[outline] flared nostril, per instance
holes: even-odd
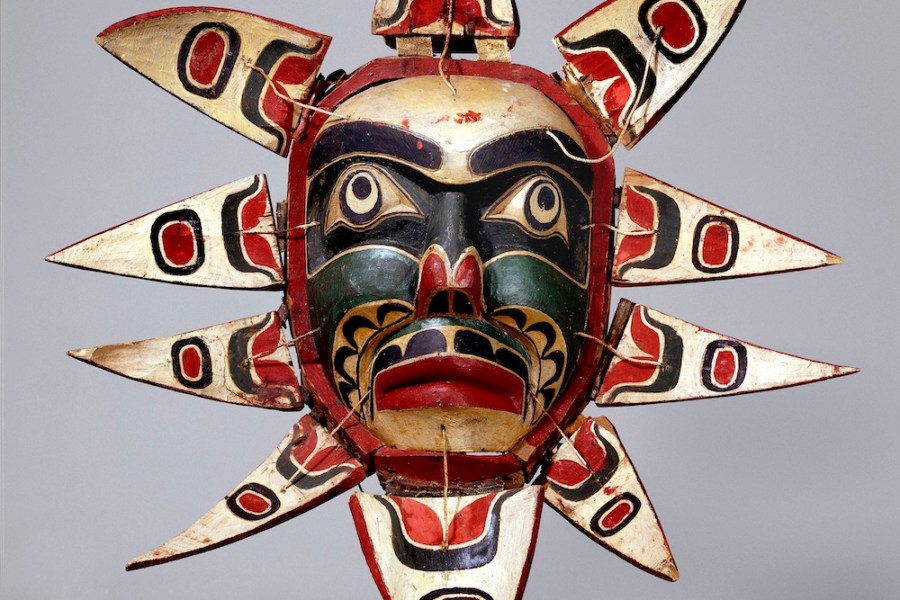
[[[422,316],[426,317],[435,316],[460,316],[471,317],[476,316],[473,300],[466,293],[459,290],[441,290],[434,294],[428,303],[426,313]]]

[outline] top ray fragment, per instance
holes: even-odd
[[[615,0],[602,3],[557,35],[554,41],[567,62],[563,67],[563,84],[569,92],[600,124],[608,136],[619,139],[630,149],[640,141],[666,113],[692,83],[730,29],[741,10],[744,0]]]

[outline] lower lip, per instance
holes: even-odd
[[[377,374],[374,381],[374,392],[376,411],[395,411],[426,408],[478,408],[518,414],[522,414],[526,385],[521,378],[509,371],[490,362],[460,356],[435,356],[418,359],[391,367]]]

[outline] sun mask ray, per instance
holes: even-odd
[[[639,172],[626,168],[622,188],[622,193],[615,233],[615,250],[612,275],[614,284],[622,286],[669,283],[740,277],[815,268],[841,263],[839,257],[790,235],[713,204]]]
[[[177,536],[153,550],[128,562],[127,570],[133,570],[168,562],[224,546],[269,528],[303,513],[360,483],[365,477],[365,472],[359,462],[349,456],[337,442],[309,416],[304,416],[282,440],[272,454],[250,475],[193,525]]]
[[[227,403],[282,410],[298,410],[303,408],[303,401],[279,314],[272,312],[178,335],[128,343],[73,350],[70,355],[87,363],[129,378],[174,390]]]
[[[358,493],[351,496],[351,509],[365,557],[384,600],[447,600],[453,598],[473,598],[479,600],[520,599],[524,591],[531,553],[540,519],[542,487],[527,486],[523,489],[478,495],[447,497],[447,515],[442,511],[444,498],[378,496]]]
[[[564,66],[562,83],[573,97],[597,118],[607,135],[622,141],[630,149],[643,138],[689,87],[728,32],[743,6],[744,0],[615,0],[603,3],[555,36],[555,43],[567,62]]]
[[[674,581],[679,578],[679,573],[654,509],[638,476],[612,424],[605,417],[585,420],[574,436],[559,448],[545,474],[546,480],[545,502],[555,509],[579,529],[598,543],[639,567],[664,579]]]
[[[610,336],[610,345],[614,352],[601,377],[596,403],[621,405],[655,403],[735,395],[806,384],[856,373],[857,369],[809,360],[746,343],[699,327],[623,299],[619,305]]]
[[[268,186],[264,175],[256,175],[230,183],[170,205],[86,239],[47,257],[48,261],[75,267],[144,279],[189,285],[242,289],[280,289],[284,284],[282,260],[277,241],[275,221],[272,214]]]
[[[285,23],[239,11],[203,7],[166,9],[136,16],[112,25],[97,36],[97,42],[117,58],[167,91],[216,120],[248,138],[281,155],[287,155],[291,137],[299,122],[301,107],[283,97],[303,103],[308,99],[332,38]]]

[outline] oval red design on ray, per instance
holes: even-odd
[[[675,50],[681,50],[689,47],[695,42],[697,35],[697,29],[690,11],[680,3],[673,0],[659,5],[653,10],[650,20],[654,29],[662,28],[662,40],[666,45]]]
[[[701,251],[702,253],[702,262],[709,267],[720,267],[726,265],[731,256],[732,234],[731,230],[725,223],[719,222],[711,222],[706,226],[704,231]]]
[[[270,510],[272,506],[270,501],[261,495],[251,491],[246,491],[237,498],[238,505],[249,513],[258,514],[262,514]]]
[[[197,37],[191,50],[189,65],[190,76],[198,85],[206,87],[212,86],[218,77],[227,51],[227,43],[222,34],[214,30],[210,30]]]
[[[608,511],[602,518],[600,522],[601,527],[606,530],[613,530],[625,521],[632,513],[634,508],[630,501],[623,499]]]
[[[184,267],[193,264],[197,258],[197,241],[192,227],[188,224],[181,221],[175,221],[165,225],[160,233],[161,248],[165,259],[173,266]]]
[[[202,375],[203,360],[199,347],[190,344],[182,349],[179,356],[180,362],[181,372],[184,377],[191,380],[199,380]]]
[[[738,367],[738,359],[735,351],[730,348],[723,348],[716,351],[713,365],[714,364],[712,373],[715,383],[724,388],[729,386],[734,383]]]

